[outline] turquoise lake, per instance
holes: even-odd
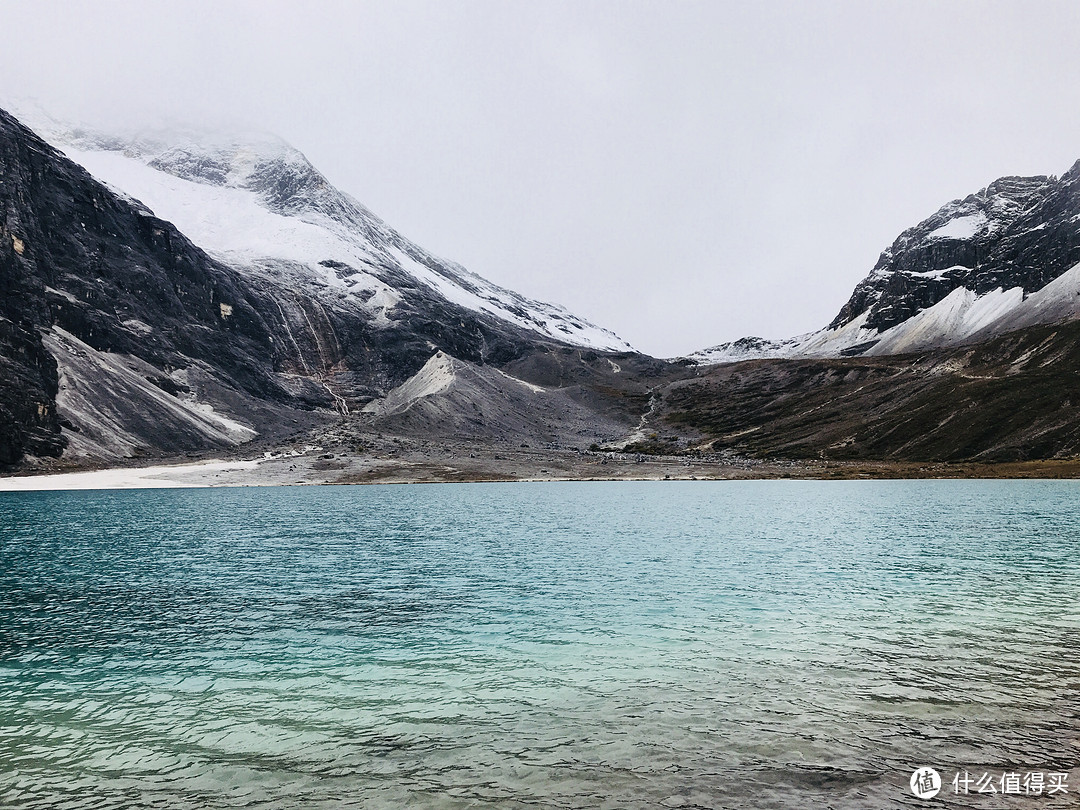
[[[18,493],[0,493],[0,808],[711,808],[1080,807],[1080,605],[1080,483],[1044,481],[747,481],[439,485]],[[948,782],[959,774],[1068,773],[1068,793],[960,795]],[[908,788],[912,770],[934,766],[946,784],[935,800],[920,800]]]

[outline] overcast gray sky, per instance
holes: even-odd
[[[894,237],[947,202],[1008,174],[1062,174],[1080,155],[1080,3],[911,2],[497,2],[16,2],[0,0],[0,97],[35,96],[48,111],[98,122],[155,123],[164,115],[186,123],[254,127],[277,133],[300,149],[337,185],[355,196],[416,242],[502,285],[569,307],[653,355],[672,356],[749,334],[783,338],[826,325]]]

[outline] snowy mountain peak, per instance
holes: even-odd
[[[800,338],[793,338],[785,340],[773,340],[752,336],[716,345],[696,352],[688,356],[688,359],[705,364],[731,363],[754,359],[786,357],[795,351],[799,344]]]
[[[276,136],[254,133],[235,136],[183,128],[172,128],[114,133],[67,125],[31,110],[28,123],[46,139],[109,186],[168,221],[214,257],[247,274],[273,278],[277,283],[320,289],[328,303],[366,312],[374,324],[386,327],[437,300],[560,342],[600,350],[633,351],[632,347],[612,333],[573,315],[561,306],[532,300],[492,283],[458,265],[435,256],[398,233],[351,196],[338,190],[296,149]]]
[[[1019,327],[1076,317],[1080,312],[1077,302],[1080,286],[1080,160],[1064,176],[1002,177],[974,194],[948,203],[923,221],[903,232],[882,254],[871,272],[856,286],[849,300],[826,329],[780,342],[751,338],[720,345],[690,356],[699,362],[712,363],[767,357],[869,355],[891,354],[976,341]]]

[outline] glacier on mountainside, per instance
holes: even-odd
[[[145,131],[128,134],[109,134],[60,123],[32,110],[23,119],[43,137],[116,192],[171,223],[212,256],[246,273],[266,276],[286,286],[321,289],[322,295],[366,312],[375,325],[394,322],[396,309],[404,298],[434,294],[454,304],[564,343],[598,350],[634,351],[626,341],[554,304],[536,301],[494,284],[456,264],[434,256],[387,225],[353,197],[336,189],[300,152],[277,137],[256,133],[233,137],[192,130]]]

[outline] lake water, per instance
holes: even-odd
[[[774,481],[444,485],[0,494],[0,807],[335,808],[714,808],[1067,807],[1080,800],[1080,599],[1080,483],[988,481],[816,482]],[[1007,773],[1069,773],[1068,793],[1023,797],[954,792],[953,775],[999,779]],[[924,764],[938,769],[946,786],[931,804],[912,795],[908,777]]]

